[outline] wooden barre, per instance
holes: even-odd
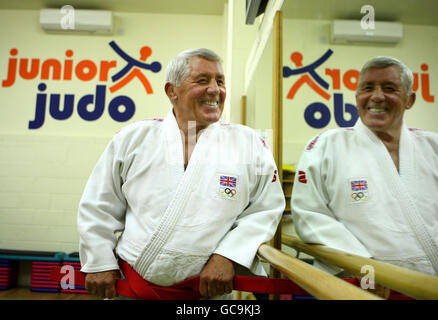
[[[358,276],[365,276],[361,271],[362,267],[366,265],[372,266],[374,269],[375,282],[401,293],[417,299],[438,299],[438,277],[436,277],[383,262],[347,253],[340,250],[333,249],[319,244],[306,244],[301,240],[293,236],[282,234],[282,243],[293,248],[298,251],[301,251],[323,261],[333,264],[350,272]]]
[[[380,297],[365,291],[339,278],[335,277],[289,255],[266,244],[262,244],[258,250],[259,256],[268,261],[272,266],[280,271],[290,279],[317,299],[328,300],[382,300]]]

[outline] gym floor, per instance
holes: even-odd
[[[39,292],[32,292],[29,287],[18,287],[5,290],[0,290],[0,300],[102,300],[87,294],[82,294],[74,293],[76,294],[66,293]]]

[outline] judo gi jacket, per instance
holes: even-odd
[[[200,273],[212,253],[219,254],[247,268],[256,275],[266,274],[256,255],[259,245],[271,239],[275,232],[285,207],[285,200],[277,174],[277,168],[271,152],[263,140],[250,128],[240,125],[216,123],[210,125],[197,136],[197,141],[186,169],[184,163],[183,136],[179,129],[174,114],[171,110],[166,118],[140,121],[127,126],[113,137],[94,169],[85,188],[79,207],[78,226],[80,237],[80,257],[84,273],[119,269],[114,251],[119,257],[128,262],[144,279],[159,285],[168,286]],[[121,231],[121,237],[116,236],[117,231]]]
[[[359,120],[354,127],[330,129],[313,138],[306,146],[296,170],[296,176],[291,201],[291,208],[297,234],[306,242],[323,244],[336,249],[386,262],[433,275],[438,275],[438,183],[438,134],[417,129],[408,129],[404,123],[401,132],[399,151],[399,173],[385,146],[379,138]],[[335,273],[339,270],[329,268],[325,270]]]

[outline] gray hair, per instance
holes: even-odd
[[[361,70],[358,83],[359,83],[358,89],[362,81],[363,76],[368,69],[373,68],[384,68],[392,66],[398,67],[400,74],[400,80],[402,84],[406,89],[407,95],[411,95],[413,92],[413,76],[412,72],[404,63],[397,59],[392,57],[383,56],[379,56],[372,59],[365,63]]]
[[[181,85],[184,80],[190,73],[190,69],[189,64],[190,58],[195,57],[201,57],[208,60],[213,61],[217,61],[220,65],[222,62],[222,60],[218,54],[211,50],[204,48],[199,48],[193,49],[186,50],[177,55],[174,59],[172,59],[166,68],[166,76],[165,81],[169,82],[178,87]]]

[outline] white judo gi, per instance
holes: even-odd
[[[80,237],[80,256],[83,272],[88,273],[119,269],[113,250],[133,267],[144,279],[159,285],[168,286],[200,273],[212,253],[219,254],[247,268],[257,275],[267,275],[256,255],[259,245],[271,239],[281,218],[285,205],[284,195],[276,171],[276,166],[271,152],[254,130],[240,125],[212,124],[202,131],[185,170],[182,137],[174,115],[171,110],[166,118],[141,121],[129,125],[114,136],[92,172],[79,205],[78,226]],[[118,230],[123,232],[119,239],[115,236]]]
[[[305,149],[296,170],[296,177],[292,194],[291,207],[296,230],[301,239],[306,242],[323,244],[336,249],[386,262],[433,275],[438,275],[438,134],[416,129],[409,129],[403,123],[399,148],[399,173],[389,153],[381,140],[359,120],[353,128],[338,128],[325,131],[311,140]],[[334,273],[339,270],[327,268],[326,271]]]

